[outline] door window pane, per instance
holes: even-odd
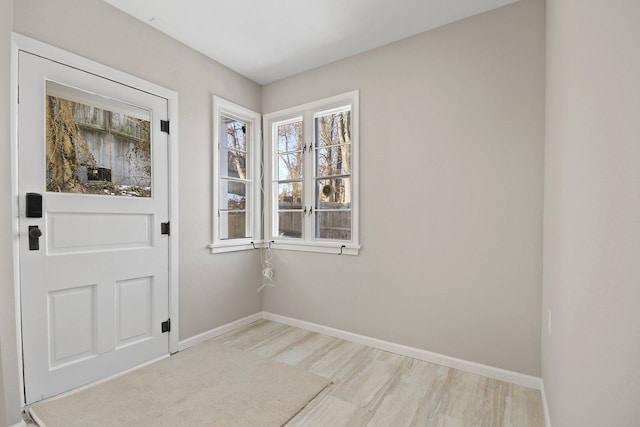
[[[57,192],[124,196],[135,197],[151,197],[152,166],[151,137],[151,126],[148,112],[105,98],[47,81],[46,112],[46,186],[48,192]]]

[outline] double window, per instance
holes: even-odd
[[[256,129],[256,115],[215,97],[214,102],[214,118],[218,127],[214,133],[214,146],[218,148],[214,158],[214,241],[211,252],[244,249],[252,246],[260,241],[260,223],[264,229],[264,239],[272,248],[357,255],[359,249],[358,214],[358,92],[354,91],[327,99],[268,114],[263,118],[264,148],[263,168],[257,162],[260,151],[260,139],[256,136],[247,136],[248,129]],[[259,214],[261,204],[264,209],[264,215]]]
[[[306,251],[357,254],[359,248],[358,233],[358,173],[358,91],[265,115],[263,127],[265,132],[265,151],[269,157],[266,163],[265,186],[268,210],[265,220],[266,239],[274,242],[274,247]]]

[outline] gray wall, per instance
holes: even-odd
[[[262,301],[256,290],[259,283],[259,259],[254,251],[211,256],[207,247],[211,240],[211,95],[216,94],[254,110],[260,110],[261,87],[99,0],[19,0],[13,6],[13,31],[45,42],[177,91],[179,95],[180,138],[179,142],[180,222],[180,340],[263,310]],[[2,309],[0,315],[2,360],[8,364],[3,372],[5,398],[12,421],[19,415],[14,315],[13,304],[13,278],[11,272],[11,231],[9,115],[9,60],[11,13],[5,14],[11,7],[11,1],[2,0],[2,31],[0,38],[2,60],[0,98],[0,118],[4,137],[0,150],[1,167],[0,196],[4,201],[0,206],[0,288]]]
[[[551,309],[551,336],[543,327],[542,356],[543,375],[553,427],[639,426],[640,421],[640,217],[640,53],[638,42],[640,38],[640,1],[622,0],[613,3],[596,0],[554,0],[548,2],[547,21],[547,116],[545,204],[543,319]]]
[[[360,89],[360,215],[362,251],[358,257],[274,251],[276,288],[267,288],[263,302],[266,311],[531,375],[540,375],[540,332],[544,116],[544,0],[524,0],[517,3],[265,86],[263,90],[263,114],[354,89]]]

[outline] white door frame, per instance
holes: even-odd
[[[178,93],[174,91],[66,51],[13,32],[12,36],[11,117],[11,172],[13,259],[16,326],[19,369],[19,378],[21,406],[25,407],[24,384],[22,358],[22,343],[20,287],[21,280],[19,265],[19,215],[18,202],[19,198],[18,187],[18,123],[17,119],[18,109],[18,52],[23,51],[118,82],[168,100],[168,116],[170,123],[170,133],[168,137],[169,153],[168,157],[169,171],[169,220],[171,224],[171,233],[169,241],[169,315],[171,319],[171,331],[169,335],[169,352],[174,353],[179,351],[179,264],[178,189]]]

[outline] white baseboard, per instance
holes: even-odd
[[[479,375],[538,390],[542,388],[541,378],[506,370],[428,351],[361,335],[312,323],[267,312],[263,312],[264,319],[270,320],[319,333],[402,355]]]
[[[546,396],[546,391],[544,387],[544,383],[541,379],[541,387],[540,389],[543,408],[545,420],[545,423],[546,427],[552,427],[549,409]]]
[[[179,342],[180,351],[262,319],[270,320],[311,331],[316,332],[379,349],[471,373],[480,375],[541,391],[545,413],[545,417],[548,421],[548,409],[546,405],[546,399],[541,378],[498,368],[424,350],[349,332],[268,312],[260,312],[202,333]],[[550,427],[549,420],[546,427]]]
[[[185,349],[219,336],[231,331],[259,320],[263,319],[263,312],[259,312],[246,317],[226,324],[186,339],[179,342],[179,351],[185,350]]]
[[[259,320],[265,319],[361,344],[402,355],[471,373],[480,375],[533,389],[540,390],[546,427],[551,427],[550,416],[543,382],[541,378],[502,369],[432,352],[425,350],[394,343],[317,324],[267,312],[259,312],[178,342],[180,351],[237,329]],[[22,421],[10,427],[26,427],[26,423]]]

